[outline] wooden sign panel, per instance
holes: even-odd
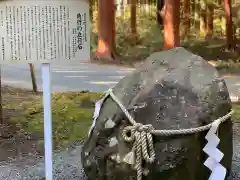
[[[89,8],[89,4],[87,0],[31,0],[27,1],[19,0],[10,0],[6,1],[0,1],[0,63],[56,63],[75,61],[88,60],[90,56],[90,31]]]

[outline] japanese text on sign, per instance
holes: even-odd
[[[0,1],[0,58],[1,62],[27,62],[25,63],[34,62],[57,62],[75,60],[88,60],[90,55],[89,20],[89,6],[87,1],[65,0],[58,1],[54,0],[41,0],[29,1],[14,0],[10,1]]]

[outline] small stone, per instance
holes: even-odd
[[[112,147],[118,144],[118,141],[116,137],[112,137],[109,141],[109,147]]]
[[[116,159],[117,155],[115,154],[114,154],[110,156],[110,159],[114,161],[116,161]]]
[[[128,164],[133,165],[135,162],[135,158],[134,151],[133,153],[132,151],[128,153],[123,159],[124,162]]]
[[[118,164],[121,163],[121,159],[119,154],[117,154],[116,159],[116,161]]]
[[[87,166],[90,166],[91,164],[89,160],[87,160],[86,163]]]
[[[105,128],[107,129],[111,129],[112,128],[116,125],[114,121],[111,120],[113,119],[108,119],[105,124]]]

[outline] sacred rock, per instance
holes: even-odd
[[[216,69],[200,57],[180,47],[169,50],[155,53],[149,56],[144,63],[131,74],[125,77],[112,89],[114,94],[125,107],[137,123],[145,125],[151,124],[155,130],[172,130],[194,128],[208,124],[231,111],[231,102],[225,81],[220,77]],[[109,95],[103,102],[100,112],[92,131],[84,144],[82,154],[82,161],[85,173],[89,180],[132,180],[137,179],[137,167],[134,163],[137,157],[134,153],[130,154],[134,143],[124,141],[123,133],[124,127],[132,125],[123,112]],[[168,180],[208,180],[210,173],[209,169],[203,165],[208,156],[202,150],[206,144],[205,137],[208,131],[204,131],[192,134],[170,136],[152,135],[154,148],[156,157],[153,163],[148,163],[143,160],[141,164],[143,173],[142,179],[147,180],[163,179]],[[232,157],[232,123],[230,119],[219,125],[218,136],[220,139],[220,143],[218,147],[224,154],[221,164],[226,168],[228,173],[231,169]]]

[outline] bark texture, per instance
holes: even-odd
[[[98,36],[99,34],[98,41],[98,46],[96,51],[96,55],[99,57],[108,58],[112,59],[115,52],[115,8],[115,4],[114,0],[107,0],[109,1],[103,0],[99,0],[98,5],[98,12],[99,10],[98,17]]]
[[[164,12],[164,49],[168,49],[180,46],[180,37],[179,33],[180,17],[180,0],[167,0],[165,1]]]

